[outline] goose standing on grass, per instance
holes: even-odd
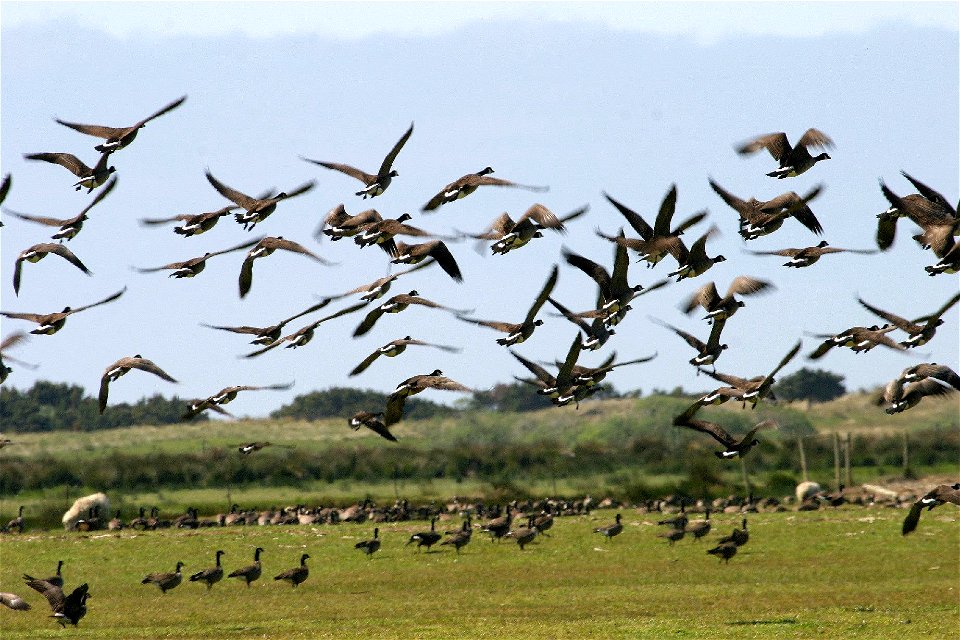
[[[151,373],[171,383],[177,383],[177,381],[164,371],[152,361],[137,354],[132,357],[124,357],[107,367],[101,378],[98,396],[99,411],[102,415],[107,405],[110,382],[116,381],[132,369],[136,369]]]
[[[547,532],[554,525],[554,517],[551,505],[547,503],[539,516],[535,517],[533,521],[533,525],[537,530],[540,535],[551,537]]]
[[[50,237],[61,242],[71,240],[79,233],[88,217],[87,213],[110,193],[116,185],[117,179],[115,177],[109,181],[104,189],[100,190],[94,200],[78,214],[70,218],[64,219],[24,214],[13,211],[8,211],[15,217],[47,226],[59,227],[58,231]]]
[[[750,537],[746,517],[742,521],[742,529],[733,529],[730,535],[720,538],[718,542],[721,544],[731,543],[737,546],[743,546],[748,542]]]
[[[360,429],[360,427],[366,427],[389,441],[395,442],[398,440],[388,429],[383,420],[384,412],[374,413],[363,411],[359,411],[352,416],[348,421],[349,426],[355,431]]]
[[[274,581],[281,580],[289,581],[292,587],[295,588],[309,577],[309,570],[306,564],[306,560],[310,558],[310,554],[302,553],[300,560],[300,565],[282,572],[274,577]]]
[[[462,350],[456,347],[434,344],[414,339],[407,335],[406,337],[392,341],[380,347],[368,356],[351,371],[347,376],[352,377],[361,373],[369,367],[379,356],[396,357],[405,351],[407,347],[411,345],[420,346],[427,346],[437,348],[447,352],[457,353]]]
[[[286,239],[281,236],[273,237],[269,236],[260,240],[248,253],[241,267],[239,278],[239,290],[241,299],[247,295],[252,287],[253,273],[253,264],[256,259],[269,256],[279,249],[304,255],[326,266],[331,266],[338,264],[325,260],[300,244]]]
[[[20,505],[18,511],[18,516],[12,519],[4,526],[3,531],[10,533],[15,529],[18,533],[23,534],[25,526],[25,521],[23,517],[24,505]]]
[[[308,192],[315,187],[315,181],[310,181],[301,185],[289,192],[282,192],[274,196],[266,198],[254,198],[236,190],[218,181],[208,170],[205,174],[209,183],[223,196],[245,210],[244,212],[234,214],[237,222],[243,225],[244,230],[250,231],[260,222],[264,220],[276,210],[278,202],[298,196]]]
[[[395,390],[388,398],[385,414],[385,425],[389,426],[398,422],[402,419],[404,403],[407,397],[421,392],[426,389],[466,392],[474,392],[469,387],[444,376],[440,369],[436,369],[432,373],[423,375],[415,375],[399,383]]]
[[[828,242],[823,240],[815,246],[802,248],[790,248],[773,251],[758,251],[744,250],[748,253],[759,256],[772,255],[792,258],[787,262],[782,264],[786,267],[804,268],[813,265],[824,255],[843,252],[861,254],[876,254],[877,250],[869,250],[847,249],[828,246]]]
[[[173,271],[167,276],[179,279],[184,278],[192,278],[198,275],[205,269],[206,261],[213,257],[245,249],[257,244],[258,240],[251,240],[226,249],[213,252],[206,252],[201,256],[156,267],[144,268],[134,268],[140,273],[152,273],[167,270]]]
[[[656,525],[663,526],[669,526],[675,529],[684,529],[689,521],[688,517],[685,510],[685,503],[681,501],[680,506],[680,510],[676,517],[659,520]]]
[[[472,535],[472,530],[469,515],[468,519],[464,521],[459,531],[451,534],[449,538],[441,542],[441,546],[448,545],[453,545],[458,556],[460,553],[460,549],[470,543]]]
[[[206,584],[208,592],[213,585],[221,580],[223,576],[223,569],[221,565],[221,556],[226,553],[222,550],[216,550],[216,563],[214,567],[208,568],[200,571],[190,576],[190,581],[197,582],[202,582]]]
[[[667,540],[670,546],[672,546],[684,537],[686,532],[684,528],[672,528],[672,529],[657,534],[657,537],[663,538]]]
[[[550,295],[558,279],[559,267],[554,265],[547,279],[538,295],[528,310],[526,316],[522,322],[514,323],[475,319],[457,315],[457,319],[493,329],[508,335],[504,338],[496,339],[497,344],[509,347],[523,342],[531,336],[537,326],[543,325],[543,320],[535,319],[537,314]]]
[[[302,157],[301,159],[323,167],[343,173],[364,183],[365,187],[354,194],[364,198],[380,196],[389,186],[393,177],[399,177],[398,171],[392,169],[393,162],[410,137],[414,129],[414,123],[411,123],[410,127],[401,137],[383,160],[377,174],[370,174],[349,165],[337,163],[325,162]]]
[[[900,343],[903,347],[911,348],[924,345],[935,335],[937,327],[944,323],[942,316],[960,300],[960,293],[957,293],[937,310],[930,314],[919,317],[912,321],[873,306],[858,298],[858,302],[868,310],[907,333],[910,337]]]
[[[463,198],[471,194],[481,186],[500,186],[518,188],[536,192],[546,192],[550,188],[545,186],[532,186],[519,184],[508,180],[490,177],[489,174],[494,173],[493,169],[488,166],[475,173],[465,175],[445,186],[422,207],[423,212],[433,211],[443,205]]]
[[[21,281],[21,275],[22,265],[24,261],[32,263],[38,262],[49,254],[54,254],[59,256],[66,260],[89,276],[94,275],[80,260],[74,253],[65,246],[61,244],[45,243],[41,243],[32,246],[19,253],[16,259],[13,277],[13,282],[15,294],[18,295]]]
[[[711,530],[710,514],[711,512],[710,508],[706,508],[704,519],[693,523],[686,527],[685,526],[686,533],[690,534],[694,537],[694,541],[698,541],[703,537],[707,535]]]
[[[365,540],[358,542],[353,546],[357,549],[361,549],[370,559],[372,554],[379,550],[381,546],[381,541],[379,538],[379,528],[375,528],[372,539]]]
[[[29,332],[35,335],[52,335],[61,329],[70,315],[117,300],[126,290],[126,286],[123,289],[100,301],[76,308],[66,307],[60,312],[45,314],[10,312],[0,312],[0,315],[8,318],[26,320],[35,323],[39,326]]]
[[[687,299],[681,308],[688,316],[698,307],[702,307],[708,314],[704,317],[710,324],[715,320],[728,320],[739,308],[746,306],[744,302],[735,298],[736,295],[752,295],[766,292],[776,288],[773,284],[767,281],[747,276],[738,276],[732,281],[723,297],[720,296],[714,283],[709,283],[703,286]]]
[[[73,185],[77,191],[87,187],[87,194],[106,182],[111,174],[116,171],[115,167],[107,165],[111,152],[107,151],[102,154],[94,167],[89,167],[72,154],[59,152],[25,154],[24,159],[42,161],[62,166],[79,178]]]
[[[124,148],[134,141],[140,129],[152,120],[178,108],[188,97],[184,95],[147,117],[128,127],[114,127],[73,123],[61,120],[55,119],[57,123],[75,130],[81,133],[105,139],[104,143],[95,147],[98,152],[114,152]]]
[[[7,592],[0,592],[0,604],[1,604],[13,610],[26,611],[31,609],[31,605],[24,600],[19,596],[15,594]]]
[[[168,591],[180,585],[182,581],[182,576],[181,569],[185,563],[177,561],[175,572],[169,572],[153,573],[149,574],[142,579],[141,584],[155,584],[164,594]]]
[[[593,529],[593,532],[602,534],[607,541],[620,534],[623,530],[622,517],[620,513],[617,513],[615,517],[615,523],[599,527]]]
[[[948,502],[960,507],[960,483],[956,483],[952,485],[939,485],[930,491],[914,503],[904,521],[902,527],[902,535],[907,535],[916,529],[921,515],[924,509],[930,510]]]
[[[533,523],[534,516],[529,516],[527,526],[511,530],[503,537],[515,539],[521,551],[525,549],[525,545],[530,544],[536,537],[539,532]]]
[[[738,456],[743,457],[755,446],[759,444],[759,440],[754,437],[758,430],[778,427],[777,422],[770,420],[765,420],[757,424],[738,440],[717,423],[699,419],[693,417],[701,407],[700,403],[695,403],[684,412],[673,419],[674,426],[683,427],[708,434],[724,446],[723,451],[715,451],[715,455],[721,459],[730,459]]]
[[[509,532],[513,519],[512,507],[508,505],[505,514],[488,522],[488,523],[480,529],[491,534],[491,541],[499,540]]]
[[[174,227],[174,232],[185,237],[190,237],[204,233],[213,228],[222,217],[230,214],[239,207],[232,205],[213,211],[196,214],[182,214],[165,218],[140,218],[140,224],[149,226],[177,222],[182,222],[182,224]]]
[[[416,542],[417,544],[417,551],[419,551],[421,547],[426,547],[428,552],[432,546],[441,540],[442,535],[436,531],[435,526],[436,522],[436,518],[432,518],[431,523],[430,530],[416,533],[411,536],[406,545]]]
[[[262,566],[260,560],[260,554],[264,551],[260,546],[255,548],[254,562],[251,564],[231,572],[228,577],[242,578],[246,583],[246,585],[249,589],[250,583],[260,578],[262,571]]]
[[[832,140],[820,130],[811,127],[800,138],[795,145],[791,146],[785,133],[779,132],[759,136],[736,147],[737,153],[741,155],[749,155],[765,148],[773,158],[779,162],[779,168],[765,175],[780,179],[797,176],[812,168],[818,161],[830,159],[829,155],[824,152],[812,157],[807,147],[821,148],[834,146]]]

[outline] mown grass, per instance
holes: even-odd
[[[522,552],[511,542],[491,543],[480,532],[459,557],[445,546],[441,552],[419,553],[402,543],[425,523],[380,524],[383,549],[369,560],[353,548],[353,543],[372,534],[373,524],[312,527],[261,527],[109,534],[30,533],[0,538],[0,590],[18,592],[35,606],[27,613],[0,610],[0,634],[6,640],[64,637],[42,598],[21,584],[20,574],[48,575],[62,558],[68,588],[87,580],[92,594],[88,615],[70,635],[79,638],[523,638],[955,638],[960,618],[957,577],[960,572],[958,511],[949,505],[924,515],[918,531],[905,539],[899,534],[903,510],[849,507],[819,512],[750,515],[751,540],[727,566],[705,552],[711,542],[739,522],[739,514],[714,517],[714,532],[704,541],[683,540],[672,547],[656,537],[655,516],[625,512],[625,532],[608,544],[590,530],[613,519],[613,511],[559,519],[550,533]],[[264,577],[249,589],[228,578],[208,592],[200,585],[187,582],[165,595],[140,581],[147,572],[171,570],[178,559],[187,563],[185,573],[211,566],[214,550],[223,548],[226,571],[250,563],[254,546],[263,546]],[[304,550],[312,555],[310,579],[295,590],[270,578],[295,563]],[[456,520],[439,524],[440,528],[455,528]]]

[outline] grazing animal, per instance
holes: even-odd
[[[524,550],[525,546],[533,541],[539,532],[533,523],[534,516],[529,516],[527,526],[511,530],[506,533],[504,537],[515,539],[521,550]]]
[[[737,545],[731,542],[725,542],[727,543],[722,543],[715,547],[707,551],[708,554],[715,555],[722,559],[725,563],[729,564],[729,559],[736,555],[738,549]]]
[[[683,538],[685,534],[685,529],[681,528],[673,528],[665,532],[658,533],[657,537],[663,538],[667,540],[670,546],[674,545],[675,543]]]
[[[686,532],[694,537],[694,540],[698,540],[707,535],[711,530],[710,515],[711,511],[708,507],[705,511],[705,516],[703,520],[695,522],[686,527]]]
[[[150,573],[142,579],[141,584],[155,584],[164,594],[168,591],[180,585],[182,581],[181,567],[185,566],[183,562],[177,561],[175,572]]]
[[[930,510],[938,506],[948,502],[960,506],[960,483],[956,483],[952,485],[939,485],[930,491],[914,503],[904,521],[902,527],[902,535],[907,535],[916,529],[921,515],[924,509]]]
[[[311,557],[306,553],[302,553],[300,560],[300,565],[282,572],[273,578],[276,580],[284,580],[289,581],[292,587],[295,588],[309,577],[309,570],[306,564],[306,560]]]
[[[428,552],[432,546],[441,540],[442,535],[435,530],[436,518],[432,518],[431,521],[430,531],[419,532],[412,535],[406,544],[408,545],[414,542],[417,542],[417,550],[419,551],[421,547],[426,547]]]
[[[480,529],[491,534],[491,541],[497,540],[498,541],[509,532],[513,519],[512,507],[508,506],[505,514],[488,522],[488,523]]]
[[[254,562],[251,564],[231,572],[227,577],[235,577],[244,579],[248,588],[252,582],[260,578],[262,571],[262,566],[260,560],[260,554],[264,551],[260,546],[255,548]]]
[[[221,556],[226,553],[222,550],[216,550],[216,563],[214,567],[202,570],[190,576],[190,581],[197,582],[202,582],[206,584],[208,592],[213,585],[221,580],[223,576],[223,569],[221,565]]]
[[[594,528],[593,532],[602,534],[607,541],[620,534],[623,530],[622,517],[620,513],[617,513],[615,517],[615,522],[611,524]]]
[[[18,533],[22,534],[24,532],[25,522],[23,517],[24,505],[20,505],[18,511],[18,516],[12,519],[3,527],[3,531],[8,533],[14,530]]]

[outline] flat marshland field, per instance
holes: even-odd
[[[923,514],[917,532],[901,537],[902,509],[848,506],[817,511],[749,514],[750,540],[727,565],[705,551],[740,522],[740,514],[715,514],[712,532],[703,540],[682,539],[672,547],[658,537],[657,515],[623,510],[625,530],[609,543],[591,529],[614,521],[614,510],[594,511],[591,515],[557,518],[549,537],[541,536],[523,552],[508,538],[496,544],[478,530],[458,557],[448,545],[426,554],[404,544],[412,533],[429,528],[425,522],[380,523],[383,548],[368,559],[353,544],[372,535],[374,524],[240,527],[146,532],[29,532],[0,538],[0,590],[18,593],[34,606],[30,612],[0,610],[0,634],[4,640],[71,637],[84,638],[628,638],[955,638],[960,624],[960,542],[959,511],[949,504]],[[59,559],[65,560],[64,573],[68,591],[85,580],[91,586],[87,615],[76,629],[63,630],[52,619],[45,599],[24,585],[20,574],[51,575]],[[213,564],[214,551],[223,548],[225,573],[250,563],[255,546],[263,547],[263,577],[248,589],[236,579],[223,578],[211,591],[185,577]],[[172,571],[177,560],[185,562],[184,583],[166,594],[139,581],[149,572]],[[302,552],[310,553],[310,578],[296,589],[272,577],[297,563]],[[438,521],[438,531],[457,528],[460,518]]]

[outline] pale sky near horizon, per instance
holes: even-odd
[[[244,395],[229,408],[239,415],[264,416],[299,394],[336,385],[389,391],[407,376],[437,369],[479,390],[527,373],[495,340],[500,334],[421,308],[382,318],[371,333],[357,340],[349,336],[366,311],[322,325],[312,343],[295,350],[279,349],[250,360],[236,358],[253,349],[242,336],[200,328],[199,324],[269,325],[310,305],[317,295],[340,293],[385,274],[391,267],[377,248],[360,249],[348,240],[318,243],[310,236],[325,212],[342,201],[351,213],[373,206],[388,218],[410,211],[413,225],[437,232],[480,231],[504,210],[515,217],[536,201],[561,214],[588,203],[591,213],[570,224],[567,236],[552,234],[506,256],[478,256],[470,242],[450,245],[465,277],[461,286],[431,268],[399,280],[390,295],[416,288],[425,297],[485,319],[520,321],[554,263],[562,264],[555,297],[578,311],[592,305],[596,290],[586,276],[561,262],[562,245],[609,266],[612,250],[593,230],[615,233],[625,223],[600,193],[611,194],[652,221],[671,182],[678,185],[677,219],[706,208],[710,219],[687,233],[688,244],[715,223],[722,234],[708,242],[708,254],[728,257],[706,274],[642,297],[604,350],[580,358],[592,366],[616,349],[620,361],[658,353],[651,363],[618,369],[606,378],[620,391],[683,388],[700,391],[717,386],[686,363],[693,353],[681,339],[647,320],[653,315],[704,339],[710,330],[697,314],[685,316],[676,305],[710,280],[723,292],[734,276],[745,274],[771,280],[777,291],[750,298],[724,330],[725,352],[716,369],[748,377],[767,372],[800,337],[805,347],[780,377],[807,366],[845,374],[849,389],[881,385],[912,363],[932,360],[960,366],[960,313],[955,307],[932,343],[904,355],[880,348],[859,356],[838,348],[813,363],[805,358],[819,340],[805,335],[882,322],[857,304],[856,297],[911,318],[933,311],[958,290],[958,276],[928,277],[922,268],[937,260],[912,241],[913,223],[900,222],[895,246],[883,255],[830,255],[809,269],[783,269],[781,259],[743,253],[817,244],[858,249],[875,248],[876,215],[887,206],[876,181],[881,178],[901,196],[914,191],[899,172],[904,169],[956,202],[960,188],[959,3],[752,3],[745,21],[742,3],[1,3],[0,165],[14,178],[5,209],[69,218],[94,198],[71,190],[72,176],[59,166],[23,160],[23,153],[65,150],[93,164],[95,140],[54,123],[53,118],[109,125],[130,124],[183,94],[190,96],[180,108],[150,123],[131,146],[114,155],[119,185],[92,213],[82,233],[68,245],[96,274],[89,279],[55,256],[25,267],[19,297],[10,284],[15,254],[53,232],[3,213],[0,310],[44,313],[89,303],[129,286],[121,301],[73,316],[56,336],[37,336],[8,353],[41,368],[15,370],[5,384],[24,390],[40,379],[78,384],[93,396],[105,366],[123,356],[143,353],[180,381],[176,386],[136,371],[111,385],[110,403],[153,395],[202,397],[229,385],[297,381],[293,391]],[[201,237],[182,239],[168,227],[144,228],[136,219],[212,210],[227,204],[203,178],[207,168],[222,181],[250,194],[316,180],[314,191],[286,202],[251,234],[227,218]],[[803,193],[822,181],[826,189],[811,206],[826,229],[821,238],[789,220],[776,234],[744,243],[737,234],[736,215],[709,189],[708,176],[739,196],[767,199],[790,189]],[[181,280],[130,271],[198,256],[261,234],[287,236],[341,265],[327,268],[283,252],[257,262],[252,294],[240,301],[236,290],[241,253],[214,258],[198,278]],[[836,141],[830,159],[800,177],[779,181],[764,176],[776,163],[766,154],[740,158],[732,146],[756,134],[784,130],[792,142],[808,127],[820,127]],[[400,174],[382,197],[365,201],[352,195],[359,182],[300,160],[300,155],[373,169],[412,120],[417,128],[394,164]],[[424,216],[419,207],[445,183],[488,164],[506,180],[551,186],[546,194],[490,187]],[[548,314],[544,324],[517,352],[535,361],[564,356],[575,327]],[[381,358],[359,377],[345,374],[377,346],[405,335],[464,348],[460,355],[414,347],[395,359]],[[652,270],[632,263],[629,281],[648,285],[676,267],[669,258]],[[347,299],[287,326],[288,332],[354,301]],[[2,318],[3,337],[30,324]],[[423,398],[447,403],[460,396],[427,391]]]

